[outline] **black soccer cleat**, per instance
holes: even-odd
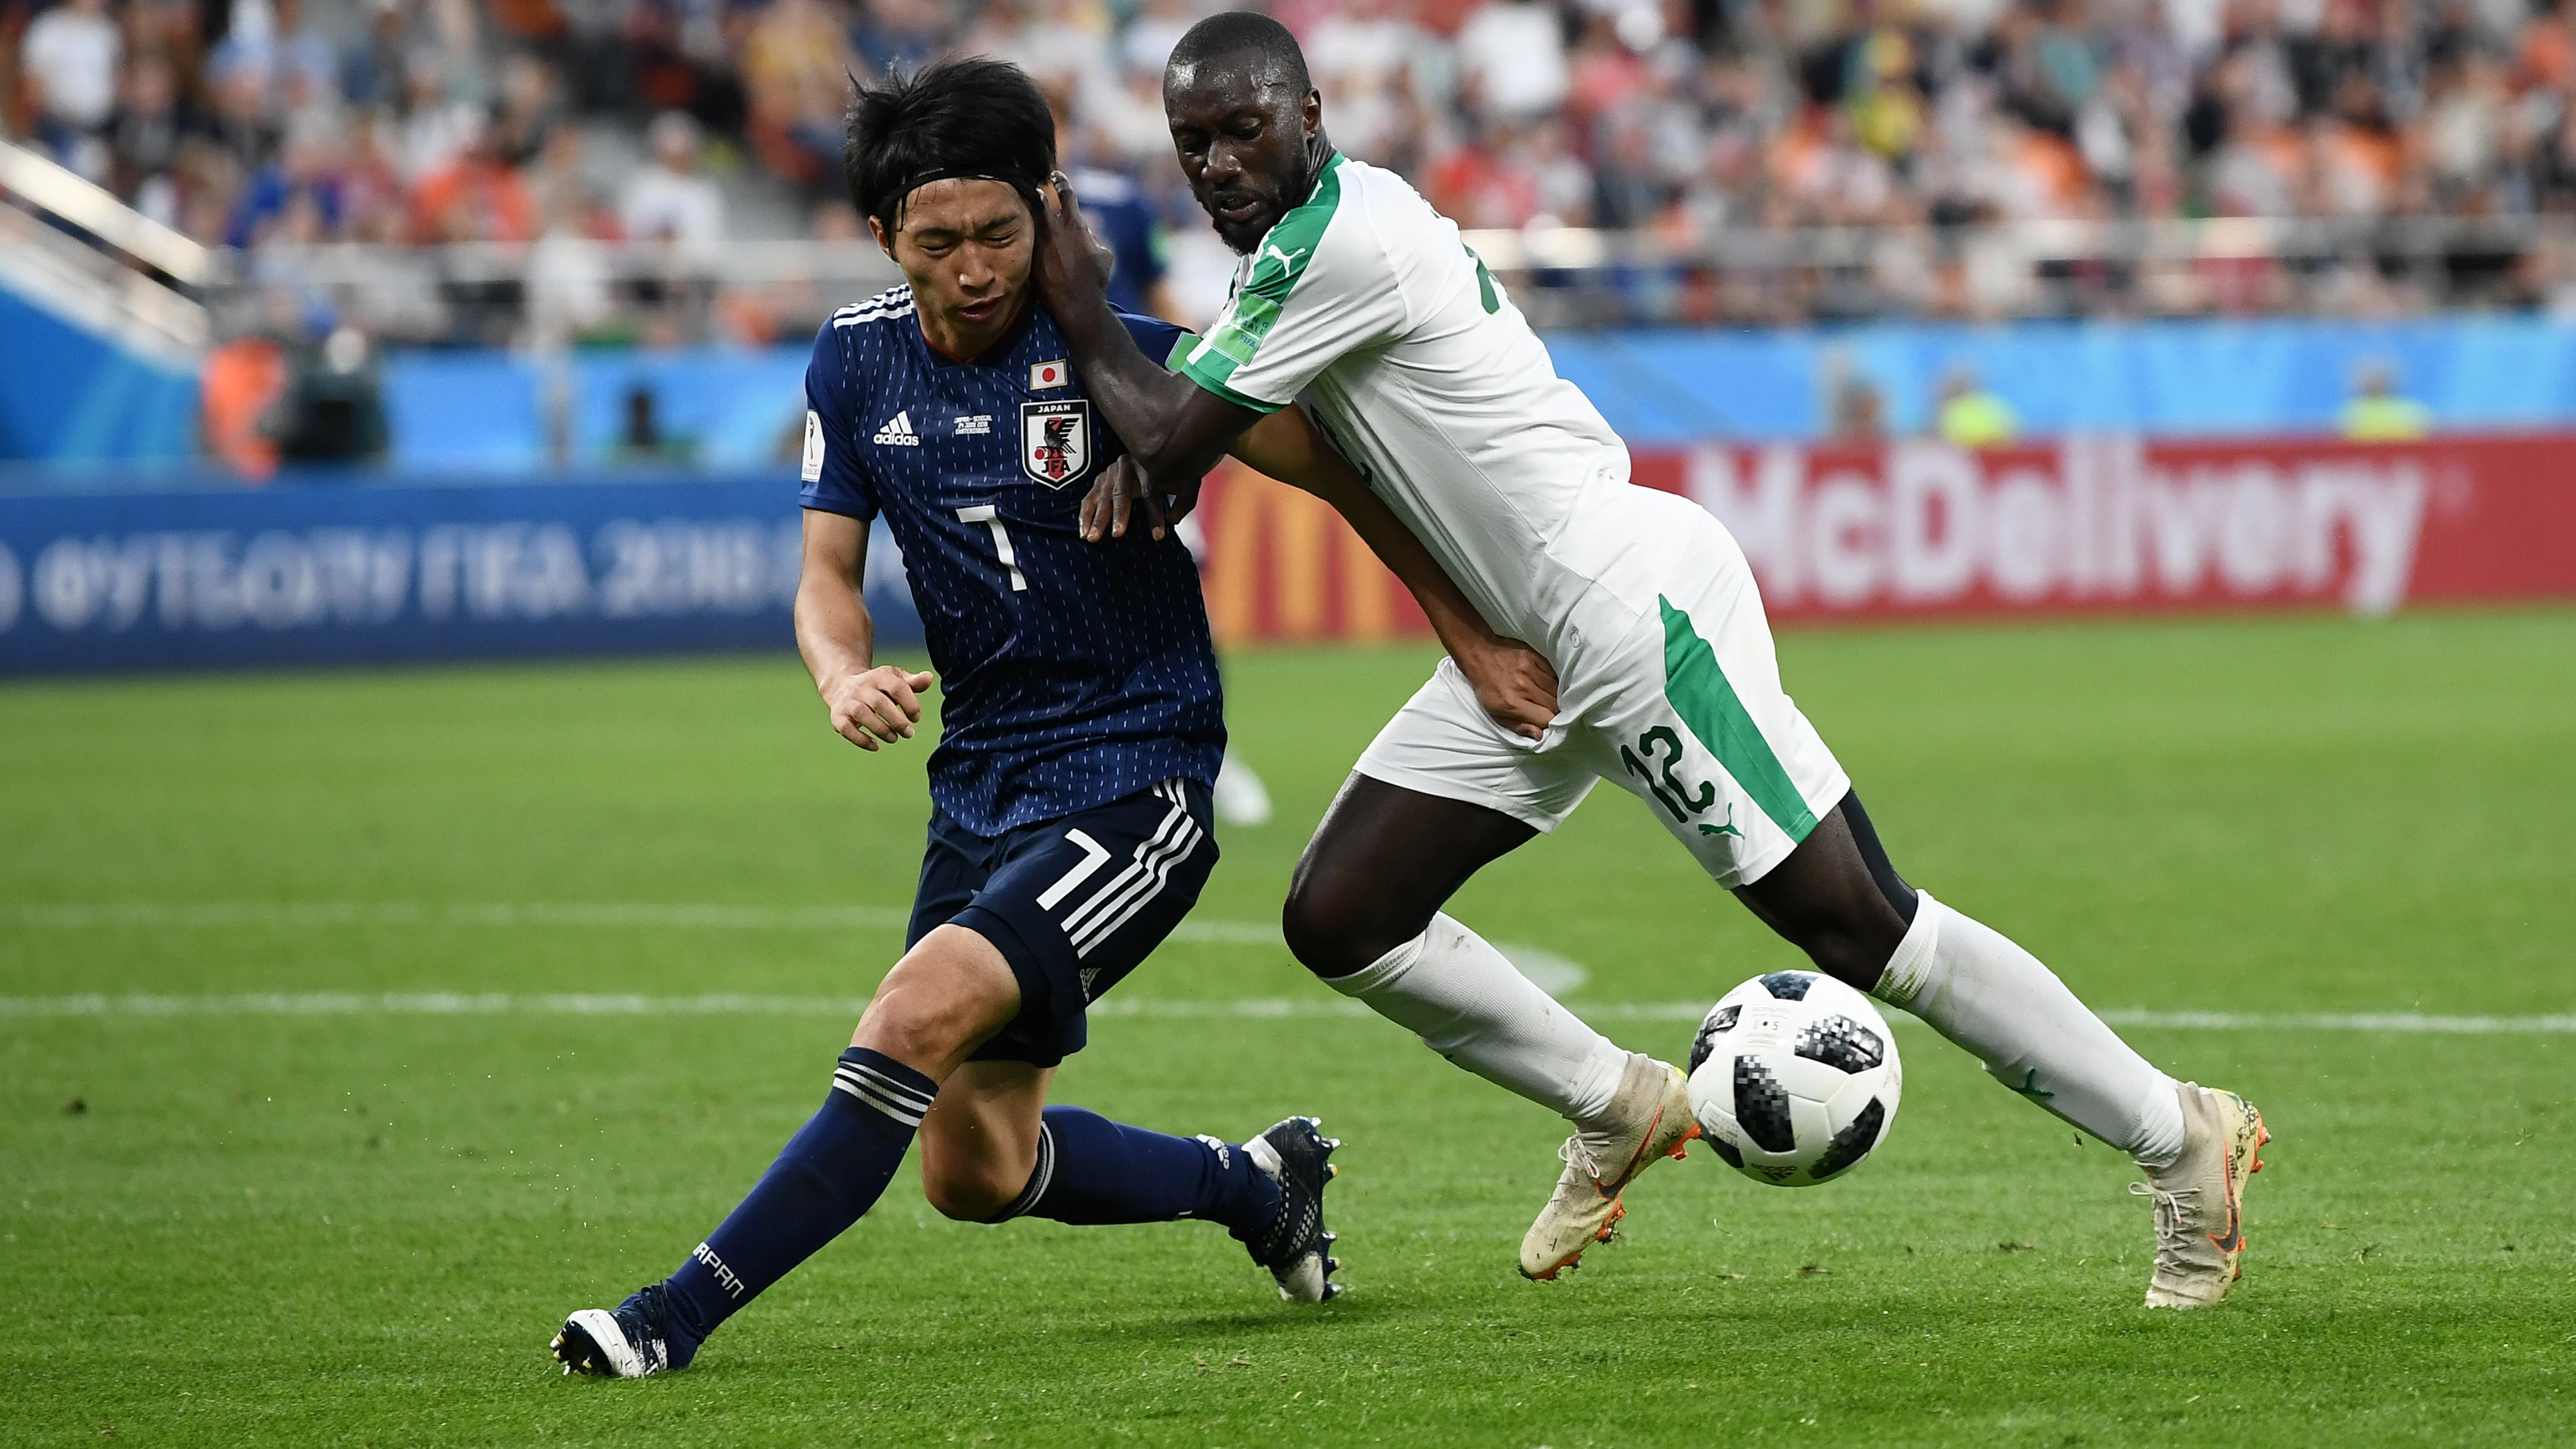
[[[1273,1178],[1281,1194],[1280,1208],[1270,1224],[1245,1242],[1253,1260],[1271,1271],[1285,1301],[1326,1302],[1344,1290],[1329,1277],[1342,1266],[1330,1253],[1337,1236],[1324,1228],[1323,1191],[1337,1171],[1328,1160],[1341,1141],[1322,1136],[1317,1118],[1291,1116],[1243,1146],[1257,1168]]]
[[[584,1309],[569,1316],[549,1347],[565,1373],[635,1379],[684,1367],[694,1355],[695,1344],[671,1333],[667,1288],[658,1282],[641,1289],[612,1310]]]

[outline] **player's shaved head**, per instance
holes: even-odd
[[[1249,254],[1279,219],[1307,198],[1332,149],[1322,130],[1321,101],[1310,80],[1301,48],[1288,29],[1263,14],[1238,11],[1213,15],[1195,24],[1174,47],[1164,78],[1164,105],[1180,166],[1219,234],[1236,252]]]
[[[1220,59],[1248,60],[1262,82],[1281,86],[1300,96],[1313,89],[1301,47],[1290,30],[1265,14],[1249,11],[1228,11],[1209,16],[1191,27],[1175,46],[1167,62],[1166,85],[1187,84],[1202,63]]]

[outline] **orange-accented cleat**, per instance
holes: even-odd
[[[2244,1246],[2242,1191],[2250,1176],[2264,1165],[2256,1154],[2272,1139],[2258,1110],[2238,1095],[2185,1083],[2178,1086],[2186,1129],[2184,1151],[2170,1167],[2143,1168],[2149,1181],[2132,1185],[2131,1192],[2153,1200],[2157,1248],[2145,1306],[2182,1309],[2213,1306],[2222,1301],[2241,1274],[2240,1256]]]
[[[1555,1192],[1525,1237],[1518,1266],[1525,1277],[1549,1282],[1576,1265],[1589,1247],[1613,1240],[1617,1223],[1626,1213],[1622,1194],[1637,1176],[1658,1160],[1684,1157],[1687,1143],[1701,1133],[1688,1105],[1685,1076],[1679,1069],[1642,1054],[1631,1054],[1620,1088],[1601,1117],[1579,1129],[1559,1150],[1564,1165]]]

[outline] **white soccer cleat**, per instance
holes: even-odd
[[[2161,1169],[2141,1167],[2149,1181],[2131,1184],[2131,1192],[2153,1201],[2156,1251],[2145,1307],[2191,1309],[2218,1305],[2241,1274],[2239,1258],[2245,1242],[2242,1224],[2242,1191],[2249,1178],[2264,1166],[2256,1153],[2271,1139],[2258,1110],[2236,1094],[2183,1083],[2178,1087],[2185,1125],[2184,1150],[2171,1166]]]
[[[1684,1072],[1644,1054],[1632,1053],[1620,1086],[1607,1111],[1567,1139],[1560,1152],[1564,1167],[1553,1195],[1524,1238],[1519,1266],[1525,1278],[1553,1281],[1595,1243],[1610,1241],[1625,1210],[1622,1193],[1634,1179],[1657,1160],[1684,1157],[1687,1142],[1701,1134],[1688,1103]]]

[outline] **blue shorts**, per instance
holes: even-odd
[[[1080,1049],[1086,1041],[1085,1008],[1145,960],[1192,907],[1219,854],[1211,829],[1211,795],[1205,783],[1176,778],[1109,804],[991,837],[973,834],[934,806],[916,901],[907,933],[906,950],[939,925],[955,924],[981,934],[1001,952],[1018,980],[1023,1002],[1018,1016],[969,1059],[1013,1061],[1049,1068]]]

